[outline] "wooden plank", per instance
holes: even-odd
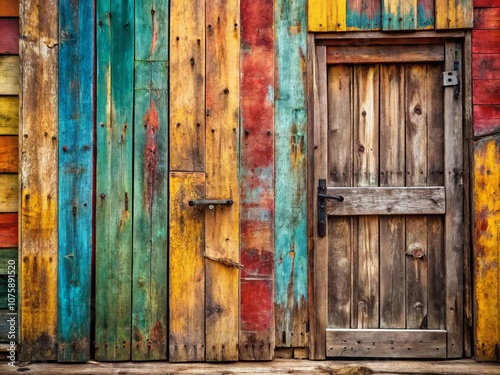
[[[134,44],[134,2],[130,0],[98,0],[96,9],[97,25],[97,116],[96,203],[96,282],[96,298],[95,355],[97,360],[130,360],[131,320],[132,233],[132,151]]]
[[[472,28],[474,20],[473,17],[473,0],[435,0],[435,15],[436,13],[435,27],[437,30],[444,29],[457,29]]]
[[[404,1],[396,0],[382,0],[382,30],[415,30],[417,27],[417,14],[418,16],[417,0]]]
[[[19,98],[16,96],[0,96],[0,135],[17,135],[19,131]]]
[[[412,330],[380,329],[376,330],[372,329],[354,330],[332,329],[327,329],[327,352],[328,356],[337,357],[370,357],[403,358],[446,358],[446,331],[442,330]]]
[[[354,135],[352,152],[354,156],[354,186],[366,187],[379,185],[379,65],[360,65],[354,67],[353,104]],[[353,263],[353,275],[351,311],[351,328],[377,328],[379,324],[379,224],[377,216],[362,216],[357,219],[358,223],[354,236],[358,246],[354,246]]]
[[[203,199],[205,194],[205,173],[179,172],[170,172],[170,204],[169,225],[170,235],[169,258],[169,362],[203,361],[205,357],[205,284],[204,261],[205,227],[203,210],[188,207],[189,200],[196,199]]]
[[[342,196],[345,201],[328,200],[327,205],[327,213],[330,215],[389,215],[412,214],[441,214],[445,213],[445,189],[442,187],[423,187],[419,188],[415,187],[404,188],[392,187],[345,188],[339,188],[329,187],[327,190],[327,195],[332,196]]]
[[[474,8],[474,29],[478,30],[479,29],[485,29],[496,30],[500,29],[500,7],[494,7],[496,8],[490,7],[492,8]]]
[[[307,30],[306,26],[306,0],[291,2],[284,0],[277,0],[275,7],[276,58],[275,129],[275,258],[275,276],[276,346],[305,347],[308,342],[308,307],[307,272],[308,266],[307,243],[307,194],[303,194],[307,189],[307,132],[306,77]]]
[[[465,37],[465,32],[453,30],[451,31],[439,31],[427,30],[429,31],[403,32],[395,32],[387,33],[383,31],[361,31],[348,34],[348,38],[346,34],[338,33],[318,33],[314,35],[315,40],[321,40],[323,44],[325,40],[331,40],[337,43],[341,40],[343,40],[347,43],[352,43],[352,39],[361,44],[364,42],[366,45],[367,39],[374,40],[378,42],[385,41],[389,44],[421,44],[425,41],[426,44],[435,44],[443,41],[443,38],[448,39],[460,39]]]
[[[500,0],[474,0],[474,6],[475,8],[482,7],[488,7],[486,8],[495,7],[500,7]]]
[[[417,48],[411,45],[398,45],[396,46],[329,46],[327,49],[327,62],[330,64],[340,64],[351,63],[355,64],[378,63],[413,62],[434,61],[444,61],[444,51],[442,45],[422,45]]]
[[[59,141],[61,147],[59,153],[59,195],[58,228],[59,232],[58,265],[58,362],[86,362],[90,357],[91,281],[93,198],[93,109],[94,97],[93,82],[94,78],[93,59],[93,5],[91,1],[70,1],[59,3],[59,28],[60,32],[59,49]]]
[[[497,78],[497,73],[500,68],[500,54],[472,54],[472,78],[475,80],[493,80]]]
[[[492,134],[496,132],[500,129],[500,105],[475,105],[473,109],[474,113],[474,135],[477,136],[483,135]]]
[[[15,269],[17,275],[18,271],[17,263],[18,257],[18,250],[15,248],[7,248],[5,249],[0,249],[0,275],[7,275],[9,270],[9,261],[15,261],[16,266]]]
[[[380,72],[380,187],[405,186],[405,72],[404,65],[383,65]],[[401,249],[404,249],[405,221],[403,216],[379,217],[380,240],[380,328],[405,328],[405,306],[406,292],[404,286],[405,274],[404,269],[405,257]]]
[[[205,171],[205,165],[205,28],[205,1],[199,0],[187,2],[180,0],[171,0],[170,17],[172,21],[170,27],[170,75],[169,79],[170,95],[170,121],[171,125],[169,145],[170,149],[170,170],[189,171]]]
[[[54,0],[43,1],[35,0],[21,0],[20,5],[22,10],[21,19],[21,34],[30,36],[21,40],[20,54],[23,60],[31,63],[22,65],[21,100],[22,115],[20,125],[21,142],[20,181],[21,187],[20,226],[22,234],[20,248],[21,270],[20,308],[21,314],[20,335],[21,351],[20,358],[24,360],[55,360],[57,356],[57,278],[58,238],[57,224],[58,198],[57,175],[58,135],[58,2]],[[16,56],[0,58],[9,58],[13,66],[8,71],[10,81],[12,76],[15,83],[11,85],[8,94],[17,95],[19,91],[18,84],[19,60]],[[0,90],[4,91],[4,84]]]
[[[446,88],[444,94],[444,108],[445,128],[444,132],[445,154],[445,167],[444,171],[446,191],[446,203],[447,211],[445,217],[445,258],[447,263],[446,274],[446,327],[448,334],[448,358],[458,358],[462,356],[463,350],[463,311],[462,306],[464,306],[463,289],[464,282],[463,273],[464,262],[463,257],[464,210],[463,195],[463,141],[462,116],[463,112],[462,103],[462,92],[456,97],[454,88]],[[450,42],[446,44],[446,57],[445,70],[453,69],[455,56],[462,56],[462,44]]]
[[[239,246],[239,215],[238,154],[239,98],[240,16],[238,0],[227,1],[217,0],[207,5],[206,26],[208,31],[206,50],[207,55],[206,66],[207,83],[206,98],[207,115],[206,122],[206,199],[232,199],[234,203],[231,207],[218,207],[213,210],[206,210],[206,255],[212,258],[226,258],[237,263],[240,261]],[[238,359],[238,343],[239,313],[237,303],[239,296],[239,273],[237,268],[228,266],[212,260],[206,262],[206,361],[229,361]]]
[[[168,60],[169,28],[169,12],[167,0],[136,0],[135,11],[135,25],[136,29],[135,42],[135,59],[149,61],[164,61]],[[185,13],[183,19],[185,20],[188,13]]]
[[[435,19],[434,0],[417,0],[417,29],[434,29]]]
[[[500,54],[500,45],[497,40],[500,40],[500,30],[472,30],[472,53],[475,54],[483,53],[486,54]]]
[[[19,0],[4,0],[0,5],[0,17],[19,17],[19,7],[20,3]]]
[[[10,248],[18,246],[18,213],[2,213],[0,216],[0,248]]]
[[[273,0],[244,0],[239,3],[242,29],[241,38],[241,48],[245,50],[241,58],[241,116],[240,131],[242,135],[240,143],[240,221],[241,241],[240,248],[242,269],[241,271],[239,360],[272,360],[275,340],[274,311],[274,160],[274,100],[270,92],[274,90],[274,57]]]
[[[500,324],[498,317],[500,310],[500,275],[498,267],[498,260],[500,256],[498,241],[500,230],[498,226],[499,207],[500,203],[497,193],[500,180],[500,174],[497,166],[500,153],[500,140],[497,135],[492,138],[480,139],[474,146],[473,187],[473,202],[474,248],[473,252],[474,266],[473,275],[474,279],[475,333],[474,349],[477,360],[482,361],[496,361],[500,359],[496,349],[500,342]]]
[[[4,19],[0,18],[0,35],[2,35],[0,42],[0,54],[15,55],[19,54],[19,19]]]
[[[6,275],[0,275],[0,309],[9,309],[9,311],[17,310],[18,304],[18,284],[15,284],[9,281],[9,277]],[[16,289],[12,286],[14,284]],[[11,298],[16,298],[14,299]]]
[[[0,81],[2,84],[0,87],[0,95],[18,95],[20,92],[19,80],[20,78],[20,69],[19,56],[0,56]]]
[[[17,136],[0,136],[0,173],[17,173],[19,169],[19,141]]]
[[[347,28],[348,31],[365,30],[379,30],[382,24],[381,9],[381,4],[380,0],[347,0],[347,12],[346,16]]]
[[[19,188],[18,175],[14,174],[6,175],[8,174],[0,174],[0,212],[18,212],[18,192]]]
[[[312,0],[308,2],[308,31],[312,32],[337,31],[346,31],[346,0],[342,0],[333,2],[329,2],[324,0]]]
[[[475,80],[473,86],[473,100],[474,104],[479,105],[491,105],[500,104],[500,80]]]

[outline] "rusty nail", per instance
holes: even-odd
[[[90,147],[88,145],[84,145],[84,149],[87,150],[89,150]]]
[[[24,138],[27,139],[28,138],[28,134],[24,134]]]
[[[196,125],[197,127],[201,127],[201,123],[197,122]]]
[[[247,136],[250,134],[250,131],[247,129],[246,128],[245,133]]]
[[[400,22],[404,19],[402,17],[399,17],[399,22]]]
[[[190,60],[191,67],[192,66],[196,65],[195,64],[195,60],[193,56]]]
[[[73,216],[76,217],[77,215],[77,208],[75,204],[73,204],[72,213],[73,211]]]
[[[64,152],[67,152],[68,151],[68,147],[67,146],[63,146],[62,148]]]
[[[176,40],[179,41],[180,37],[179,39],[179,35],[178,37],[177,35]]]
[[[152,7],[151,12],[153,15],[156,13],[156,10],[153,8]]]
[[[44,136],[47,137],[48,135],[48,133],[46,132],[44,132]]]
[[[271,131],[269,130],[267,130],[267,135],[271,135]]]
[[[103,127],[106,125],[103,123],[101,123],[100,126]]]
[[[365,116],[366,116],[367,112],[366,111],[362,111],[362,115]]]
[[[214,133],[215,132],[215,128],[211,128],[212,133]]]
[[[223,92],[226,94],[230,93],[229,92],[229,89],[227,88],[225,88]]]
[[[100,194],[101,199],[104,199],[105,198],[105,194],[103,193]]]
[[[28,194],[26,194],[25,197],[26,200],[29,200],[30,199],[30,195]]]
[[[179,127],[181,126],[181,123],[177,123],[176,126]]]

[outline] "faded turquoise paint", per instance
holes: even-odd
[[[93,85],[94,71],[93,67],[94,47],[93,18],[93,0],[68,0],[59,2],[59,136],[58,227],[59,234],[58,259],[58,362],[87,362],[90,354],[90,319],[92,238],[93,123]]]
[[[380,0],[347,0],[346,21],[348,31],[349,30],[379,30],[381,27],[381,7]]]
[[[434,14],[434,0],[418,0],[417,11],[417,29],[430,29],[434,28],[435,19]]]
[[[307,346],[307,283],[308,277],[307,266],[308,262],[307,249],[307,195],[306,156],[307,152],[306,84],[306,0],[295,1],[279,0],[276,3],[275,16],[277,84],[275,94],[275,148],[276,181],[275,192],[275,276],[276,346]]]
[[[399,3],[397,8],[397,13],[394,14],[383,12],[382,17],[382,30],[415,30],[417,25],[415,13],[416,9],[412,9],[406,14],[402,14],[401,7],[401,3]]]

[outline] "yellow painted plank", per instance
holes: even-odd
[[[170,170],[191,171],[204,171],[205,160],[205,0],[188,1],[178,0],[171,0],[170,58],[170,75],[169,79],[170,91]]]
[[[58,34],[58,0],[21,0],[21,34],[30,36],[21,40],[21,53],[24,60],[31,63],[23,65],[22,84],[22,104],[23,110],[20,131],[22,135],[21,152],[21,205],[20,222],[22,234],[20,238],[21,270],[22,280],[20,292],[21,306],[20,342],[22,350],[20,358],[28,360],[53,360],[57,359],[57,252],[58,245],[57,224],[57,195],[58,99],[58,81],[57,72],[58,50],[57,46]],[[18,64],[18,57],[12,57],[12,67]],[[16,75],[17,69],[11,68],[9,74]],[[17,89],[11,89],[8,94],[17,94]]]
[[[0,212],[18,212],[18,174],[0,174]]]
[[[240,22],[239,17],[239,0],[215,0],[207,3],[207,45],[206,76],[207,80],[206,103],[207,108],[206,145],[207,199],[232,199],[235,203],[231,206],[221,206],[211,210],[206,210],[206,255],[212,258],[226,258],[239,263],[239,212],[238,165],[239,87]],[[206,361],[232,361],[238,359],[238,334],[239,314],[238,307],[239,289],[239,269],[211,260],[206,260]]]
[[[20,70],[19,63],[19,56],[9,56],[0,56],[0,95],[18,95],[20,90],[19,85]]]
[[[500,138],[496,137],[489,139],[484,139],[476,143],[474,151],[473,205],[474,211],[474,255],[474,290],[476,314],[475,334],[476,340],[474,344],[475,348],[476,358],[481,361],[499,360],[498,346],[500,345],[500,272],[499,268],[500,260],[500,206],[500,170],[497,163],[500,158]]]
[[[19,126],[19,98],[16,96],[0,96],[0,135],[17,135]]]
[[[169,351],[169,361],[174,362],[203,361],[205,357],[205,327],[204,290],[205,286],[204,267],[204,237],[205,233],[204,220],[204,211],[197,208],[189,207],[189,200],[203,199],[205,195],[205,174],[200,172],[170,172],[170,210],[169,223],[170,235],[169,290],[170,314],[169,318],[170,328]]]
[[[435,0],[435,29],[452,29],[473,28],[473,0]]]
[[[331,1],[325,0],[310,0],[308,3],[308,31],[314,32],[325,31],[346,31],[346,0]]]

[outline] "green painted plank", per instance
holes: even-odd
[[[10,305],[15,309],[17,309],[18,291],[18,285],[17,283],[19,279],[15,278],[15,283],[9,283],[9,277],[5,275],[0,275],[0,309],[9,309],[9,302],[14,302],[12,299],[9,301],[9,294],[13,295],[15,297],[15,301],[14,305]],[[15,293],[12,293],[13,288],[12,284],[16,285],[15,286]],[[8,289],[12,289],[10,293]]]
[[[132,147],[133,103],[134,41],[134,0],[97,0],[97,151],[96,184],[96,298],[95,354],[97,360],[130,360],[131,320],[132,233]]]
[[[12,261],[15,261],[16,268],[16,272],[17,274],[18,249],[16,248],[6,248],[4,249],[0,249],[0,275],[4,275],[8,274],[9,266],[10,265],[11,265]]]
[[[382,0],[382,30],[415,30],[417,26],[417,0],[407,0],[403,1],[397,0]]]
[[[169,0],[135,0],[135,56],[136,60],[163,61],[168,60],[169,26]]]
[[[308,276],[307,267],[308,263],[307,248],[307,202],[306,169],[307,139],[306,89],[305,85],[306,47],[306,0],[293,2],[277,0],[275,11],[275,27],[276,39],[275,43],[277,74],[276,79],[275,116],[275,182],[275,303],[276,325],[276,347],[286,346],[301,347],[308,345],[307,330],[307,302],[308,298],[307,285]]]

